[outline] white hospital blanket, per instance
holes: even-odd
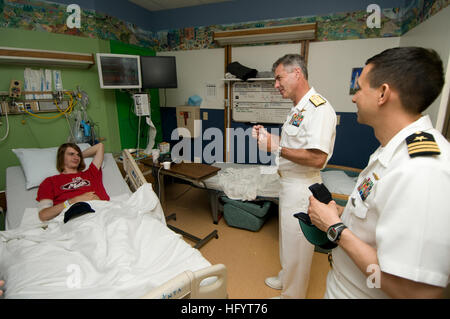
[[[5,298],[138,298],[177,275],[186,270],[194,271],[211,265],[200,253],[182,240],[180,236],[167,228],[160,204],[150,184],[145,184],[126,200],[96,201],[89,202],[95,213],[86,214],[63,224],[64,211],[56,218],[48,223],[48,227],[44,230],[41,223],[35,223],[31,217],[19,228],[0,233],[0,277],[6,281]]]

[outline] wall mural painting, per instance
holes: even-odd
[[[133,24],[93,10],[82,10],[82,23],[80,28],[68,28],[65,21],[70,13],[65,12],[68,6],[51,2],[32,0],[0,0],[0,28],[16,28],[93,38],[105,40],[116,40],[121,42],[151,49],[157,51],[169,51],[218,48],[217,44],[213,40],[213,31],[220,31],[264,27],[268,27],[318,22],[317,41],[325,41],[389,37],[398,37],[435,14],[449,5],[450,0],[417,0],[411,1],[406,8],[387,8],[381,10],[381,24],[379,28],[369,28],[367,24],[367,18],[369,14],[366,10],[317,16],[299,17],[224,25],[217,25],[168,30],[156,32],[147,31]]]
[[[116,40],[125,43],[150,48],[156,47],[153,33],[139,28],[132,24],[108,15],[91,10],[82,9],[82,23],[80,28],[68,28],[66,23],[67,17],[71,14],[66,12],[67,6],[46,1],[24,0],[0,0],[0,27],[5,28],[16,28],[28,30],[49,32],[53,33],[71,35],[106,40]]]

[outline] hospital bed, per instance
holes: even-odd
[[[221,212],[223,212],[223,206],[220,198],[224,195],[231,199],[249,201],[271,201],[278,204],[278,194],[280,187],[279,180],[279,176],[275,168],[261,165],[230,163],[215,163],[211,165],[221,168],[218,174],[193,184],[194,186],[208,190],[213,222],[217,224]],[[327,165],[321,172],[322,181],[332,194],[334,200],[341,206],[345,206],[349,196],[352,192],[361,169],[337,165]]]
[[[224,265],[211,265],[198,250],[189,245],[177,234],[167,227],[164,214],[156,195],[141,173],[129,152],[125,150],[123,154],[126,176],[124,180],[111,153],[105,153],[103,169],[103,183],[112,201],[94,201],[88,202],[97,212],[81,216],[64,224],[58,217],[47,223],[42,223],[37,216],[36,199],[37,187],[27,190],[23,169],[19,166],[7,168],[6,194],[8,209],[6,215],[6,231],[0,232],[0,277],[6,281],[5,298],[142,298],[170,299],[187,298],[226,298],[226,270]]]

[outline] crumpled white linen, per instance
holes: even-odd
[[[255,200],[257,196],[271,196],[271,194],[278,194],[279,188],[279,177],[275,170],[271,170],[267,167],[263,166],[257,167],[243,168],[226,168],[218,172],[219,182],[225,194],[231,199],[248,201]]]
[[[64,210],[58,217],[44,224],[36,219],[37,209],[34,214],[29,212],[27,220],[17,229],[0,232],[0,277],[6,281],[5,298],[138,298],[172,278],[186,270],[196,271],[211,265],[198,251],[189,245],[177,234],[166,227],[164,214],[158,199],[149,184],[145,184],[127,199],[119,198],[109,201],[92,201],[88,202],[95,211],[63,223]]]
[[[257,190],[257,184],[259,173],[259,168],[234,169],[236,168],[227,168],[218,172],[219,178],[219,182],[224,192],[228,198],[238,200],[252,200],[256,198]]]

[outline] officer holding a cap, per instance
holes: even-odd
[[[450,234],[448,230],[450,214],[449,206],[445,203],[450,187],[450,144],[440,132],[433,128],[429,116],[421,114],[439,95],[444,84],[443,65],[436,51],[417,47],[400,47],[386,50],[368,60],[358,81],[359,89],[352,99],[357,107],[357,118],[359,123],[370,125],[381,145],[370,157],[368,165],[361,173],[344,210],[333,201],[326,205],[311,196],[308,214],[313,224],[319,229],[327,233],[328,239],[339,246],[332,251],[332,267],[327,278],[326,298],[440,298],[448,283],[450,274]]]
[[[281,188],[279,194],[279,237],[280,261],[282,268],[278,275],[266,279],[266,284],[275,289],[282,289],[281,298],[305,298],[308,286],[309,274],[314,248],[304,237],[293,214],[307,210],[310,192],[308,186],[315,183],[321,182],[320,171],[326,164],[331,157],[334,145],[336,130],[336,114],[330,103],[309,86],[306,64],[302,57],[297,54],[287,54],[276,61],[273,66],[276,87],[284,98],[292,99],[294,105],[282,128],[281,137],[270,134],[262,125],[254,125],[252,133],[253,137],[257,139],[259,148],[269,152],[275,153],[279,164],[279,171]]]

